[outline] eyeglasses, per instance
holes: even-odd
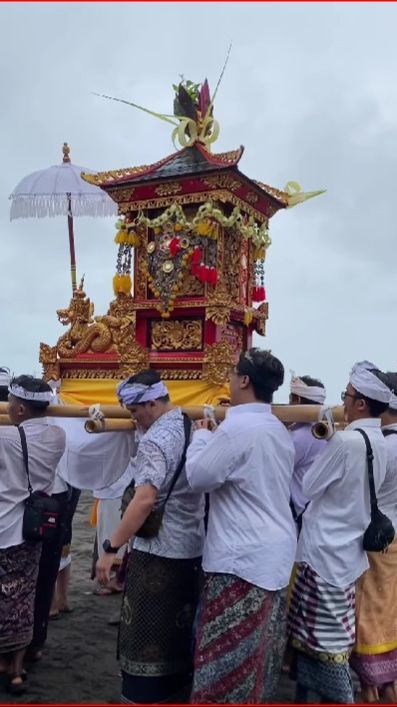
[[[355,394],[351,394],[346,391],[343,391],[341,394],[341,399],[343,403],[347,397],[351,397],[353,399],[362,399],[362,396],[357,395]]]

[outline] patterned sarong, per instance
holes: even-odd
[[[370,569],[359,578],[356,585],[356,628],[357,632],[356,643],[351,659],[351,666],[357,674],[362,684],[368,686],[380,686],[397,680],[397,540],[396,538],[385,553],[368,553]]]
[[[286,640],[286,621],[287,589],[271,592],[260,588],[232,575],[224,574],[208,574],[205,586],[197,636],[192,703],[262,703],[271,702],[277,690]]]
[[[350,703],[354,701],[352,683],[349,668],[349,657],[355,641],[355,584],[345,588],[334,587],[324,580],[305,563],[300,563],[298,567],[292,594],[288,620],[289,624],[290,644],[297,650],[296,677],[299,686],[315,692],[334,703]]]
[[[125,591],[122,604],[119,637],[119,654],[120,666],[125,673],[136,677],[155,678],[176,674],[184,674],[192,671],[192,653],[193,647],[192,628],[199,596],[201,558],[189,559],[169,559],[133,549],[129,556],[125,586]],[[130,700],[137,701],[133,695],[123,695]]]
[[[33,632],[35,594],[41,550],[41,543],[25,543],[0,550],[0,654],[19,650],[28,646],[32,640]]]

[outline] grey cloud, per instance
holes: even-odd
[[[383,368],[396,369],[394,257],[396,232],[394,203],[397,101],[395,31],[397,9],[394,5],[318,4],[202,3],[86,3],[33,4],[19,3],[0,6],[0,67],[3,99],[0,126],[3,138],[0,182],[1,362],[16,371],[40,369],[37,360],[40,339],[52,344],[64,330],[57,321],[55,309],[66,306],[70,297],[67,226],[63,218],[9,222],[9,192],[26,173],[60,162],[63,140],[71,143],[73,161],[92,169],[108,169],[156,161],[174,150],[168,126],[127,107],[91,96],[92,90],[126,98],[161,111],[171,110],[171,85],[181,72],[197,81],[207,76],[213,89],[230,41],[234,43],[229,65],[217,98],[216,111],[222,131],[216,150],[232,149],[243,143],[247,147],[240,168],[249,176],[282,188],[289,179],[297,179],[305,189],[327,188],[327,194],[296,208],[276,215],[271,222],[272,244],[265,267],[271,314],[266,339],[254,338],[282,358],[286,368],[318,376],[328,385],[330,400],[337,401],[353,361],[370,357]],[[111,285],[115,261],[113,220],[79,219],[75,224],[79,276],[85,271],[87,291],[95,303],[97,313],[104,313],[112,296]],[[283,386],[278,399],[286,399],[287,385]]]

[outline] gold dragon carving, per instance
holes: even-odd
[[[202,322],[199,320],[184,320],[180,321],[161,321],[153,322],[152,327],[152,344],[153,348],[165,351],[181,350],[201,349],[202,345]]]
[[[75,291],[68,308],[57,310],[58,319],[64,325],[70,325],[68,331],[60,337],[56,346],[51,347],[44,343],[40,343],[40,361],[42,362],[46,379],[59,378],[60,374],[60,362],[63,358],[69,360],[79,354],[90,353],[114,353],[119,359],[118,373],[122,376],[134,374],[148,366],[148,352],[135,339],[135,330],[136,314],[134,306],[134,301],[130,295],[120,295],[111,303],[107,315],[94,317],[94,305],[85,294],[81,284],[80,288]],[[74,375],[78,377],[92,377],[92,371],[87,370],[83,373],[77,369]],[[114,375],[110,371],[106,377]],[[93,377],[102,377],[99,373]]]
[[[112,321],[106,321],[106,317],[99,317],[99,321],[94,321],[93,317],[94,311],[94,305],[86,295],[84,291],[79,288],[74,292],[68,308],[56,310],[59,322],[65,326],[70,325],[70,327],[66,333],[59,338],[57,346],[59,358],[71,358],[76,355],[89,352],[100,353],[115,351],[111,329]]]

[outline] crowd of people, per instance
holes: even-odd
[[[314,697],[325,703],[354,703],[353,672],[360,683],[362,702],[397,701],[397,542],[390,535],[383,552],[365,551],[363,539],[369,526],[385,516],[390,526],[397,526],[397,373],[384,373],[367,360],[354,365],[342,397],[345,414],[345,427],[322,440],[314,438],[310,423],[283,424],[271,411],[272,396],[284,382],[284,366],[272,353],[253,348],[241,354],[230,376],[230,399],[224,421],[218,425],[209,417],[192,423],[170,399],[167,387],[155,370],[141,371],[116,387],[120,404],[129,410],[136,423],[136,432],[100,435],[72,446],[61,420],[46,417],[46,408],[54,399],[54,392],[45,381],[24,375],[12,379],[6,369],[0,370],[0,400],[8,400],[11,426],[0,426],[0,675],[11,693],[18,694],[28,689],[27,661],[39,659],[46,639],[49,616],[68,610],[67,588],[69,580],[72,521],[81,488],[90,488],[91,477],[98,505],[95,572],[99,591],[123,591],[117,650],[122,677],[121,698],[122,703],[271,703],[275,699],[282,670],[296,682],[295,703],[307,703]],[[30,497],[29,487],[58,501],[58,524],[51,538],[34,542],[26,534],[26,502]],[[308,376],[291,378],[290,405],[325,405],[326,393],[323,382]],[[29,480],[24,455],[21,428],[26,437]],[[382,515],[375,516],[376,498]]]

